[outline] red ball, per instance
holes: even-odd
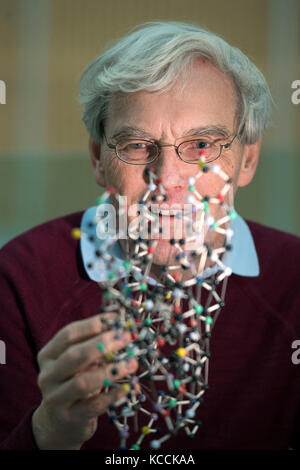
[[[109,193],[110,194],[114,194],[116,192],[114,187],[113,186],[109,186],[107,189],[107,190]]]

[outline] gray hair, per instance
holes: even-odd
[[[91,137],[97,142],[102,139],[105,119],[107,118],[109,105],[112,96],[120,92],[129,93],[145,90],[159,92],[168,90],[179,77],[188,78],[189,65],[194,58],[200,57],[208,60],[231,78],[236,89],[237,101],[237,117],[239,124],[238,134],[242,144],[254,144],[262,135],[269,122],[272,105],[272,98],[265,78],[255,65],[238,49],[231,46],[219,36],[196,25],[177,22],[150,22],[136,28],[128,35],[117,41],[101,55],[92,61],[85,70],[81,78],[79,100],[83,107],[82,119]]]

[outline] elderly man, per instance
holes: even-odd
[[[145,193],[148,185],[146,169],[149,162],[164,186],[168,203],[183,206],[187,196],[186,179],[197,176],[199,148],[208,162],[215,161],[231,180],[234,195],[239,187],[250,183],[256,171],[263,132],[268,122],[271,99],[267,84],[258,69],[237,49],[230,46],[219,37],[194,25],[167,22],[146,24],[116,43],[88,66],[81,79],[80,100],[84,109],[83,120],[90,134],[89,148],[96,182],[103,187],[113,186],[118,194],[126,196],[129,207],[138,203]],[[71,230],[95,215],[95,207],[83,213],[75,213],[39,226],[9,242],[0,252],[0,282],[2,297],[0,336],[7,348],[7,364],[1,367],[0,449],[113,449],[118,447],[119,435],[106,416],[109,406],[127,393],[118,387],[105,394],[104,381],[112,372],[113,365],[104,358],[106,353],[119,351],[131,342],[131,336],[127,331],[117,338],[98,313],[102,295],[98,282],[102,273],[90,269],[88,247],[70,236]],[[292,343],[300,337],[299,263],[300,245],[298,237],[249,221],[245,222],[239,215],[234,222],[234,235],[228,260],[232,273],[229,279],[225,305],[213,331],[211,345],[210,387],[198,412],[203,424],[193,440],[180,432],[169,439],[163,449],[285,449],[300,447],[300,373],[292,359]],[[158,239],[150,274],[153,280],[158,280],[163,266],[170,264],[170,240]],[[198,180],[196,187],[201,194],[218,195],[221,183],[213,172]],[[137,372],[139,362],[134,358],[117,364],[116,380]],[[221,247],[225,240],[221,235],[213,241],[215,247]],[[117,318],[118,312],[102,313],[107,320]],[[125,244],[122,240],[118,257],[124,258]],[[106,344],[104,351],[96,346]]]

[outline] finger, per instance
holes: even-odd
[[[101,390],[106,384],[107,379],[109,384],[113,385],[116,380],[123,378],[136,371],[138,367],[138,363],[136,359],[132,358],[129,360],[111,364],[106,364],[100,367],[95,370],[91,370],[78,375],[58,386],[54,388],[52,392],[47,394],[45,398],[49,402],[55,403],[58,405],[70,406],[77,401],[85,399],[90,396],[90,394],[100,393]]]
[[[126,400],[127,392],[119,388],[115,388],[108,392],[104,392],[90,398],[86,400],[75,403],[71,408],[77,417],[81,419],[88,419],[96,417],[106,413],[110,405],[117,403],[123,399]]]
[[[50,384],[53,386],[69,379],[74,375],[82,371],[95,364],[100,364],[107,361],[106,360],[108,353],[116,352],[126,347],[131,341],[131,336],[129,332],[125,332],[120,334],[115,331],[111,331],[102,334],[90,340],[72,346],[66,351],[55,361],[53,361],[45,366],[41,374],[40,380]]]
[[[59,331],[41,350],[38,355],[38,361],[41,367],[44,361],[58,358],[70,345],[78,343],[97,335],[104,331],[106,331],[111,328],[110,323],[112,323],[118,319],[119,315],[113,312],[96,315],[90,318],[70,323]]]
[[[94,418],[101,415],[107,411],[110,405],[112,405],[116,408],[121,405],[128,400],[128,392],[119,388],[114,388],[107,391],[99,394],[99,393],[94,394],[87,399],[76,402],[71,408],[81,420]],[[134,383],[133,391],[131,390],[137,397],[141,392],[141,388],[138,383]]]

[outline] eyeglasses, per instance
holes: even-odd
[[[211,162],[219,158],[223,150],[224,149],[228,149],[232,144],[237,135],[235,135],[230,142],[220,144],[220,139],[214,140],[207,136],[202,136],[199,138],[182,142],[177,146],[169,144],[165,144],[161,145],[153,141],[137,138],[130,138],[124,139],[115,145],[108,143],[105,133],[104,134],[105,140],[108,147],[114,150],[117,157],[123,162],[134,165],[144,165],[154,162],[160,154],[162,147],[174,147],[179,158],[186,163],[191,164],[197,164],[201,158],[207,163]]]

